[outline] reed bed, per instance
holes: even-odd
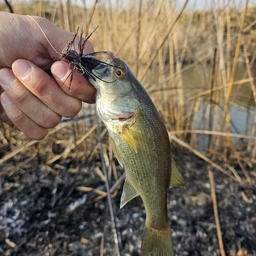
[[[184,150],[188,150],[212,166],[213,170],[221,171],[231,180],[252,185],[252,175],[255,175],[256,160],[256,106],[255,65],[256,22],[254,17],[256,6],[246,1],[243,6],[236,6],[234,1],[212,1],[211,6],[197,8],[188,1],[144,0],[119,1],[99,0],[90,5],[84,0],[77,6],[77,1],[63,1],[37,1],[25,2],[9,1],[15,13],[43,16],[62,28],[75,33],[78,26],[83,28],[86,34],[90,33],[95,27],[99,26],[90,39],[95,47],[95,51],[109,50],[128,63],[130,67],[148,91],[166,125],[175,153],[182,157]],[[80,174],[81,166],[92,162],[94,158],[101,160],[102,166],[93,168],[98,178],[104,182],[112,178],[115,183],[106,192],[92,187],[77,186],[76,190],[96,193],[97,197],[92,200],[97,202],[108,195],[109,199],[108,207],[112,208],[110,198],[115,196],[124,179],[124,175],[119,175],[105,129],[97,123],[94,105],[85,104],[79,116],[71,120],[65,120],[57,127],[50,132],[48,137],[41,141],[29,141],[19,132],[13,130],[1,122],[0,139],[0,169],[0,177],[13,175],[17,170],[37,160],[51,173],[57,177],[56,169],[60,168],[59,163],[71,158],[76,160],[68,171]],[[116,246],[116,254],[119,255],[120,238],[116,228],[113,208],[111,212],[113,234]],[[0,4],[0,11],[10,11],[5,4]],[[104,239],[102,239],[100,255],[103,255]]]
[[[23,4],[16,2],[12,5],[14,12],[23,14],[38,15],[45,17],[64,29],[75,32],[79,25],[87,34],[97,26],[100,26],[91,38],[96,51],[105,50],[113,51],[120,58],[126,61],[150,94],[167,126],[168,131],[174,136],[188,144],[195,150],[199,151],[207,157],[221,161],[232,163],[235,167],[250,170],[255,167],[256,147],[256,111],[255,106],[256,98],[255,75],[255,21],[253,14],[256,7],[246,1],[243,6],[236,6],[229,1],[224,1],[219,5],[213,1],[211,7],[207,9],[202,6],[199,10],[185,1],[181,3],[177,1],[141,1],[130,1],[124,4],[120,1],[95,1],[92,6],[88,6],[86,1],[82,1],[82,6],[76,6],[76,1],[53,1],[51,2],[40,1]],[[10,144],[11,139],[5,136],[8,132],[6,127],[2,125],[2,145]],[[236,119],[240,112],[246,119],[237,125]],[[237,77],[237,68],[244,67],[243,74]],[[87,107],[85,111],[94,113],[93,107]],[[193,80],[194,72],[198,76],[196,85]],[[7,6],[2,3],[1,10],[8,11]],[[84,122],[86,130],[91,122]],[[236,106],[236,112],[231,110]]]

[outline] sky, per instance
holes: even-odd
[[[217,6],[230,5],[236,4],[236,7],[242,7],[246,4],[246,0],[189,0],[189,1],[186,8],[188,10],[195,10],[195,9],[199,10],[204,8],[208,9],[209,8],[214,4],[215,8]],[[81,6],[83,6],[82,2],[85,2],[87,8],[93,7],[96,0],[71,0],[72,3]],[[130,1],[131,0],[101,0],[101,2],[109,3],[110,2],[113,6],[118,1],[118,2],[123,4],[123,7],[127,6],[127,5]],[[177,6],[179,10],[184,4],[186,0],[173,0],[177,2]],[[256,0],[249,0],[249,6],[252,5],[256,5]],[[9,1],[12,5],[19,1],[20,0],[9,0]],[[39,0],[22,0],[28,2],[37,1]],[[50,2],[58,2],[59,0],[50,0]],[[61,0],[64,4],[67,0]],[[4,0],[0,0],[0,2],[4,2]],[[143,0],[141,1],[145,2],[148,0]],[[139,0],[138,3],[139,5]]]
[[[243,5],[247,2],[244,0],[189,0],[187,7],[187,8],[192,9],[203,9],[204,7],[208,8],[211,7],[211,6],[213,2],[215,6],[218,5],[223,5],[223,3],[227,5],[229,3],[235,3],[238,7],[245,6]],[[88,7],[92,7],[94,5],[95,1],[96,0],[83,0],[86,2],[86,6]],[[185,0],[176,0],[178,3],[178,5],[182,6],[185,2]],[[124,4],[124,6],[130,1],[128,0],[119,0],[119,2],[123,2]],[[256,4],[256,0],[249,0],[249,4]],[[105,0],[106,2],[110,1],[113,4],[115,4],[116,0]],[[75,4],[76,1],[78,4],[82,2],[82,0],[73,0]]]

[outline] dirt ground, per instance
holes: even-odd
[[[100,192],[96,190],[106,191],[104,182],[97,173],[101,165],[99,153],[96,149],[93,154],[85,158],[76,158],[74,153],[70,154],[65,160],[61,159],[47,165],[45,157],[39,145],[32,150],[38,150],[37,156],[27,163],[22,162],[29,158],[33,152],[28,152],[17,155],[0,166],[0,255],[13,255],[17,256],[30,255],[116,255],[116,249],[113,236],[112,225],[107,198],[99,195]],[[256,172],[251,172],[252,186],[239,184],[196,157],[186,152],[180,151],[175,158],[187,185],[187,189],[170,189],[168,195],[168,215],[172,231],[173,243],[176,255],[220,255],[213,209],[208,171],[213,169],[222,236],[226,255],[256,255]],[[145,217],[145,211],[140,197],[134,199],[122,209],[119,208],[122,185],[113,198],[113,204],[121,254],[136,256],[140,254],[140,247]],[[82,186],[95,189],[90,191],[82,191],[77,189]],[[118,177],[124,173],[120,166],[116,168]],[[116,182],[112,174],[110,187]],[[242,172],[237,170],[238,174],[244,177]],[[19,167],[20,162],[25,163]]]

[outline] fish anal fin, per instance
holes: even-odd
[[[124,183],[123,190],[121,198],[120,208],[121,208],[134,198],[139,195],[137,191],[134,188],[128,179],[126,179]]]
[[[136,142],[133,137],[128,128],[126,127],[124,127],[120,135],[135,151],[137,154],[137,149]]]
[[[173,158],[170,159],[172,159],[171,162],[171,175],[170,184],[170,188],[177,187],[181,187],[185,188],[187,187],[182,176],[179,171],[177,166]]]

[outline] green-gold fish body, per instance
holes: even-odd
[[[108,57],[105,62],[100,64],[92,70],[95,80],[91,79],[90,80],[97,90],[97,96],[96,100],[97,112],[99,116],[105,124],[110,135],[113,140],[113,149],[116,157],[121,165],[125,168],[126,178],[121,199],[121,207],[137,196],[141,196],[146,212],[146,221],[141,250],[141,255],[160,256],[170,256],[174,255],[167,214],[167,190],[171,187],[185,187],[183,179],[179,172],[171,155],[170,143],[166,129],[153,103],[144,88],[132,73],[127,65],[121,60],[115,57],[112,53],[108,52]]]

